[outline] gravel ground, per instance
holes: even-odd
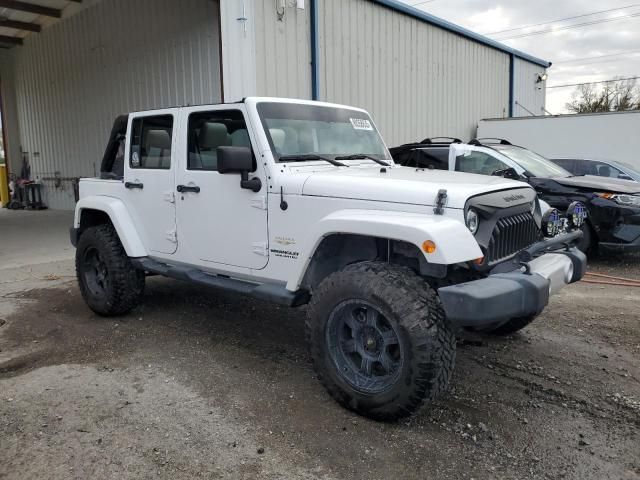
[[[580,284],[570,286],[553,299],[543,316],[522,332],[506,339],[467,335],[459,340],[456,370],[449,391],[418,416],[395,424],[378,423],[353,415],[333,402],[315,379],[304,344],[303,325],[304,309],[290,310],[254,300],[161,278],[149,278],[144,304],[129,315],[114,319],[97,318],[83,303],[71,274],[70,262],[45,265],[0,286],[0,479],[204,478],[503,479],[640,479],[640,288]],[[617,257],[595,261],[589,269],[600,273],[639,278],[640,257]]]

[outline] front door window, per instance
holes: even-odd
[[[508,165],[494,157],[482,152],[474,151],[468,151],[461,154],[456,157],[456,171],[487,175],[491,175],[495,172],[509,168]]]

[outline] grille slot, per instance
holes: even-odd
[[[487,251],[487,259],[489,264],[495,263],[510,257],[519,251],[528,247],[537,242],[539,238],[539,231],[533,215],[528,212],[523,213],[499,219],[494,229]]]

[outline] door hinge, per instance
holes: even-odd
[[[266,242],[255,242],[252,244],[253,248],[253,252],[262,256],[268,256],[268,247]]]
[[[170,203],[175,203],[175,195],[173,191],[169,191],[164,193],[164,200]]]
[[[177,232],[176,230],[166,231],[166,239],[173,243],[177,243]]]
[[[267,200],[265,196],[260,196],[262,197],[252,199],[251,201],[251,205],[252,207],[264,210],[268,209],[267,208]]]

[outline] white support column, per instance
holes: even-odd
[[[255,95],[257,90],[256,83],[256,62],[254,0],[220,0],[221,41],[222,49],[222,79],[224,102],[238,101],[245,97]]]

